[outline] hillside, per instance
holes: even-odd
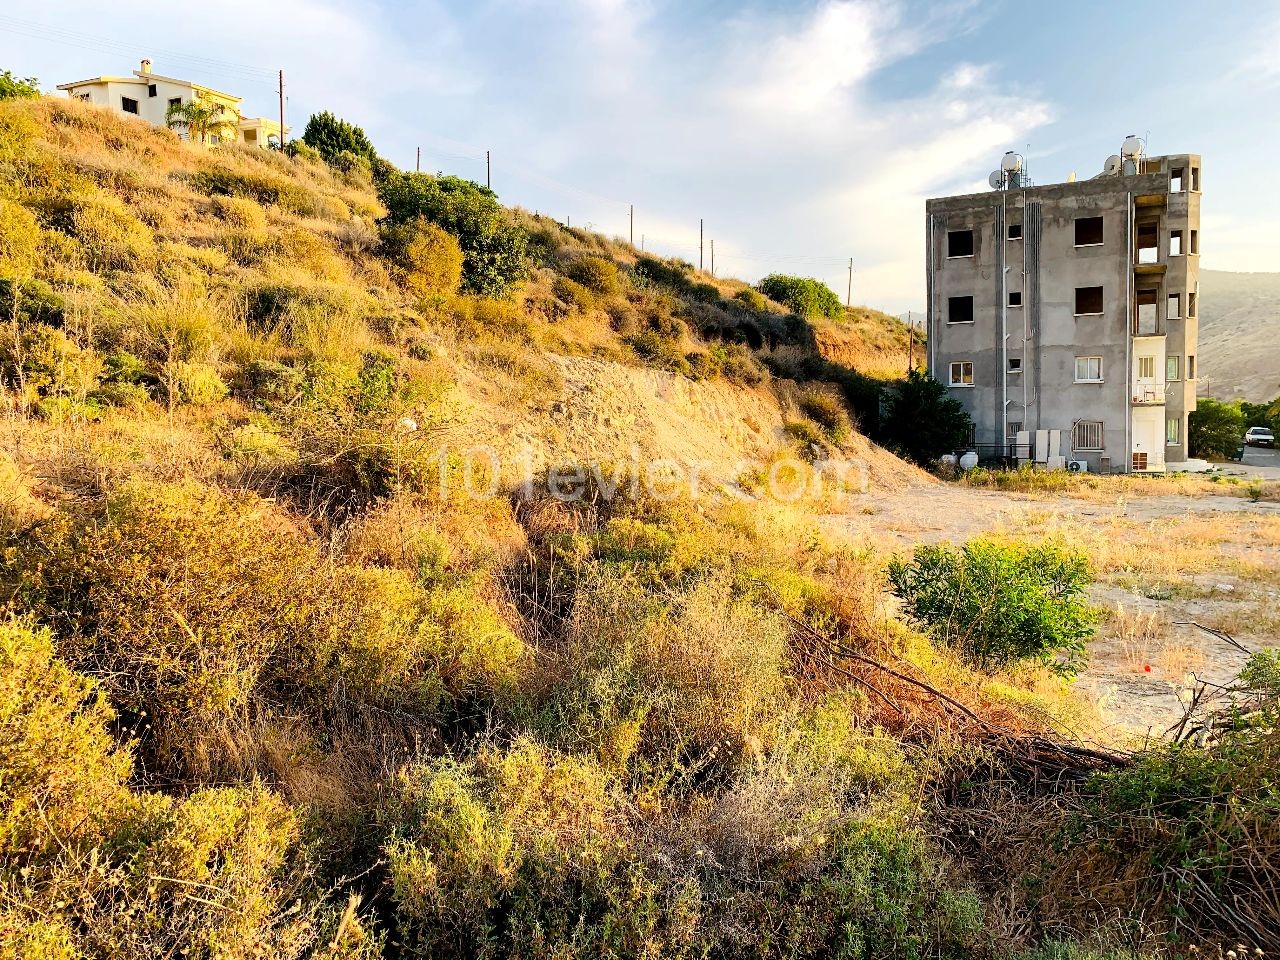
[[[1275,944],[1279,838],[1270,795],[1253,799],[1275,764],[1276,665],[1258,655],[1245,729],[1216,717],[1196,741],[1139,755],[1082,743],[1098,719],[1069,689],[1097,615],[1083,600],[1090,560],[1064,539],[1023,543],[1003,533],[973,547],[897,556],[833,530],[836,514],[876,520],[859,484],[945,501],[951,490],[871,442],[882,386],[905,368],[906,327],[789,276],[756,290],[500,204],[491,191],[455,178],[402,173],[372,153],[204,148],[87,104],[38,98],[0,102],[0,917],[0,960],[543,960],[994,958],[1120,960],[1180,942]],[[1209,835],[1213,858],[1190,860]]]
[[[1254,403],[1271,401],[1280,395],[1280,273],[1240,273],[1207,270],[1200,273],[1200,378],[1214,397],[1222,399],[1244,399]]]

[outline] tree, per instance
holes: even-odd
[[[822,316],[833,319],[842,315],[843,307],[837,295],[823,283],[815,279],[776,274],[771,274],[759,282],[758,288],[761,293],[773,300],[786,306],[800,316]]]
[[[1200,457],[1226,459],[1234,456],[1235,450],[1242,444],[1245,427],[1245,418],[1238,404],[1225,403],[1209,398],[1202,398],[1197,401],[1197,410],[1189,415],[1188,434],[1191,455]]]
[[[456,236],[464,254],[463,291],[472,294],[497,297],[504,296],[528,273],[527,239],[523,231],[512,224],[492,190],[458,177],[405,173],[392,175],[378,184],[379,195],[389,211],[383,227],[406,223],[421,217]]]
[[[403,270],[403,281],[408,288],[420,296],[429,296],[433,294],[453,294],[459,287],[463,266],[463,254],[457,240],[449,233],[422,217],[405,223],[391,225],[383,229],[383,254]]]
[[[16,77],[9,70],[5,70],[0,73],[0,101],[15,99],[34,99],[40,97],[41,93],[38,80],[34,77],[22,78]]]
[[[166,122],[169,127],[185,130],[190,140],[204,144],[215,138],[221,140],[235,140],[238,117],[222,103],[214,100],[192,100],[190,101],[170,104],[166,112]]]
[[[912,370],[895,392],[889,394],[887,411],[881,426],[881,433],[886,444],[920,465],[926,466],[968,442],[973,423],[958,400],[950,396],[945,386],[920,370]]]
[[[376,158],[376,152],[362,128],[337,117],[329,111],[313,114],[309,119],[302,138],[306,144],[319,152],[326,162],[332,164],[337,163],[344,152],[371,162]]]

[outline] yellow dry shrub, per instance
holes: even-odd
[[[456,238],[441,228],[420,217],[412,221],[386,228],[383,237],[383,251],[399,269],[401,282],[413,293],[420,297],[455,293],[461,280],[463,263],[463,254]]]
[[[78,201],[71,217],[71,231],[78,241],[85,264],[93,271],[118,270],[145,271],[154,264],[155,250],[152,232],[119,201],[112,197],[101,195]]]
[[[267,228],[267,219],[265,211],[259,203],[247,197],[227,196],[218,195],[211,198],[212,209],[216,217],[232,229],[255,232],[264,232]]]
[[[27,909],[18,908],[12,909],[0,908],[0,960],[79,960],[83,956],[75,946],[71,930],[67,923],[55,916],[46,916],[39,910],[27,905]]]
[[[25,207],[13,201],[0,197],[0,273],[11,275],[29,272],[38,260],[41,231],[34,215]]]
[[[12,619],[0,623],[0,858],[28,861],[57,853],[60,847],[94,836],[121,803],[133,760],[127,751],[118,749],[105,728],[115,715],[100,695],[95,683],[74,671],[55,656],[49,632]]]

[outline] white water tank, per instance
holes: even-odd
[[[1001,170],[1006,174],[1016,174],[1021,171],[1023,164],[1023,157],[1012,151],[1007,151],[1001,161]]]
[[[972,470],[978,463],[979,458],[976,452],[972,451],[968,451],[959,458],[959,466],[964,471]]]
[[[1136,160],[1144,154],[1145,146],[1143,140],[1135,135],[1130,135],[1123,141],[1121,155],[1126,160]]]

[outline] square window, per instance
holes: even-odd
[[[950,364],[950,385],[955,386],[973,386],[973,363],[970,361],[957,361]]]
[[[1075,381],[1079,383],[1098,383],[1103,381],[1102,372],[1102,357],[1075,357]]]
[[[1184,179],[1185,173],[1184,168],[1175,168],[1171,170],[1170,179],[1170,193],[1181,193],[1184,189]]]
[[[1072,446],[1074,451],[1100,451],[1104,449],[1104,426],[1102,421],[1079,420],[1073,425],[1072,434]]]
[[[1099,245],[1104,244],[1104,219],[1100,216],[1075,218],[1075,243],[1076,247]]]
[[[1194,166],[1190,168],[1191,173],[1190,180],[1190,188],[1192,192],[1200,192],[1200,169]]]
[[[182,102],[181,97],[175,97],[168,100],[168,106],[172,108],[176,107],[181,106]]]
[[[122,111],[128,113],[136,115],[139,113],[139,105],[136,99],[125,97],[121,97],[121,107]]]
[[[1103,314],[1104,310],[1104,300],[1103,287],[1091,287],[1075,288],[1075,315]]]
[[[972,230],[963,230],[961,231],[948,231],[947,236],[947,258],[955,258],[972,257],[974,253],[974,239]]]
[[[1181,317],[1181,294],[1175,293],[1167,295],[1167,311],[1166,315],[1167,319],[1177,319]]]
[[[1169,256],[1180,256],[1183,252],[1183,232],[1180,230],[1171,230],[1169,242]]]
[[[1023,431],[1024,425],[1022,421],[1009,421],[1007,427],[1007,441],[1011,443],[1016,442],[1017,434]]]
[[[1137,358],[1138,362],[1138,379],[1143,380],[1154,380],[1155,374],[1155,356],[1141,356]]]
[[[974,308],[972,296],[961,296],[959,297],[949,297],[948,302],[948,310],[947,323],[952,324],[974,322]]]
[[[1022,225],[1021,223],[1010,223],[1007,228],[1007,240],[1020,240],[1023,238]]]
[[[1168,355],[1166,358],[1166,381],[1173,382],[1181,379],[1180,362],[1181,359],[1179,355]]]
[[[1008,357],[1008,372],[1013,373],[1020,373],[1022,369],[1022,359],[1018,357]]]
[[[1176,445],[1180,442],[1181,426],[1181,421],[1179,417],[1175,416],[1166,417],[1166,441],[1167,445]]]
[[[1021,291],[1008,291],[1008,307],[1022,307],[1022,295]]]
[[[148,85],[148,98],[154,98],[158,95],[158,90],[157,85],[153,83]]]

